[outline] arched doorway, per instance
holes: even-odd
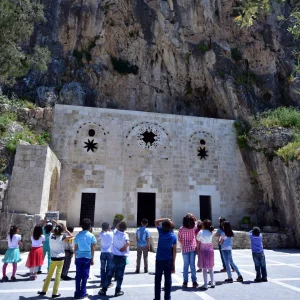
[[[58,187],[58,171],[55,167],[52,173],[50,186],[49,197],[48,207],[48,211],[56,211],[57,209],[57,205]]]

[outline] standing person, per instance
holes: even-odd
[[[141,223],[142,226],[138,228],[136,232],[137,250],[137,254],[136,269],[135,273],[139,273],[140,271],[140,264],[142,255],[143,253],[144,263],[144,273],[148,273],[148,253],[150,249],[150,236],[149,232],[146,228],[148,224],[148,220],[144,218]]]
[[[121,291],[121,286],[123,281],[124,273],[126,265],[126,261],[129,254],[129,249],[130,243],[128,234],[124,232],[127,230],[127,224],[125,220],[123,220],[118,223],[117,228],[114,233],[113,244],[113,264],[111,269],[109,270],[102,288],[98,294],[101,295],[106,295],[106,292],[111,280],[114,273],[116,274],[117,283],[115,291],[115,297],[124,295],[124,291]]]
[[[2,261],[4,263],[2,269],[2,275],[3,273],[2,281],[7,281],[9,280],[6,274],[6,269],[8,264],[12,262],[13,268],[11,279],[11,281],[16,281],[16,276],[15,278],[17,267],[17,263],[21,261],[19,247],[23,246],[22,245],[20,232],[20,228],[14,225],[10,227],[9,234],[7,235],[8,247],[8,248]]]
[[[48,274],[45,280],[42,290],[37,293],[40,295],[46,295],[51,280],[54,272],[56,270],[55,280],[52,293],[52,298],[56,298],[62,296],[58,292],[61,276],[62,269],[64,264],[65,256],[65,243],[74,236],[67,230],[63,224],[57,224],[54,230],[50,235],[49,241],[50,247],[51,262]],[[66,231],[67,235],[62,232]]]
[[[223,256],[225,262],[226,270],[228,275],[228,279],[225,280],[225,282],[231,283],[233,282],[231,270],[230,266],[231,264],[236,272],[237,272],[238,276],[237,281],[242,283],[243,279],[243,278],[238,268],[235,264],[232,257],[232,238],[234,234],[232,230],[231,225],[229,221],[224,221],[223,224],[223,233],[221,234],[220,241],[222,248],[221,248]]]
[[[183,226],[180,227],[178,234],[178,240],[181,244],[183,260],[184,263],[183,268],[183,277],[184,279],[182,287],[185,288],[188,286],[188,271],[190,266],[191,272],[191,277],[193,284],[193,288],[197,288],[199,286],[197,282],[196,271],[195,261],[197,244],[196,243],[195,231],[197,227],[195,229],[196,222],[196,218],[191,214],[187,214],[183,219]]]
[[[200,288],[205,289],[209,288],[208,287],[207,273],[209,272],[210,276],[210,284],[213,289],[215,287],[214,274],[213,268],[214,266],[214,251],[212,243],[212,239],[214,227],[213,228],[212,223],[209,219],[205,219],[202,223],[202,229],[198,234],[197,239],[200,243],[199,248],[199,261],[198,266],[203,269],[203,273],[204,285]]]
[[[221,248],[222,248],[220,241],[220,237],[223,232],[223,222],[227,220],[226,219],[222,217],[219,217],[218,221],[219,225],[219,229],[218,227],[216,234],[215,235],[218,239],[218,247],[222,263],[223,268],[219,271],[222,272],[226,272],[226,267],[222,252]]]
[[[74,252],[74,237],[72,237],[66,241],[64,245],[65,245],[65,257],[62,271],[61,275],[61,279],[66,280],[72,280],[72,278],[68,276],[68,274],[70,267],[72,259]],[[69,226],[68,225],[67,229],[72,235],[75,227]]]
[[[74,242],[75,246],[74,250],[75,252],[76,276],[76,289],[74,295],[74,299],[83,299],[89,296],[88,295],[86,289],[86,284],[89,277],[90,267],[92,265],[94,265],[94,258],[95,246],[97,242],[95,236],[91,233],[89,231],[91,227],[91,220],[86,218],[82,220],[82,231],[78,233],[76,237]]]
[[[252,254],[256,272],[256,278],[253,280],[256,282],[262,282],[260,281],[266,282],[268,281],[267,276],[266,264],[263,246],[262,236],[258,227],[254,227],[249,233],[251,244]]]
[[[101,243],[101,253],[100,257],[101,267],[101,283],[100,287],[102,287],[103,286],[107,275],[109,271],[112,267],[113,259],[112,247],[113,243],[113,232],[111,232],[110,228],[109,223],[105,222],[103,223],[102,224],[102,230],[100,233],[98,238]],[[113,285],[111,282],[108,287],[112,287]]]
[[[197,238],[198,233],[201,231],[202,227],[202,222],[200,218],[199,221],[198,219],[196,223],[197,225],[197,229],[195,229],[195,237]],[[196,238],[197,247],[196,252],[197,258],[198,256],[197,263],[197,267],[199,263],[200,252],[199,254],[199,245],[198,245],[199,243]],[[198,268],[196,272],[202,272],[202,269],[200,268]]]
[[[171,276],[172,272],[172,269],[175,269],[175,265],[177,245],[177,238],[173,232],[174,224],[172,220],[167,218],[163,218],[155,220],[155,225],[157,228],[159,236],[158,245],[156,256],[155,277],[155,300],[161,300],[161,284],[162,274],[164,273],[165,282],[164,287],[165,294],[164,297],[165,300],[171,300],[171,292],[172,280]]]
[[[37,279],[37,274],[38,268],[42,266],[43,265],[44,257],[43,250],[42,246],[43,246],[45,240],[45,236],[41,233],[43,233],[42,226],[40,225],[36,225],[33,230],[33,234],[31,237],[32,247],[29,253],[26,264],[26,267],[30,268],[30,279],[33,280]]]
[[[50,251],[49,238],[51,233],[53,229],[53,223],[54,221],[51,222],[51,221],[44,220],[42,224],[43,235],[45,236],[45,240],[43,246],[43,250],[44,260],[47,254],[48,262],[47,267],[47,271],[48,273],[49,269],[51,262],[51,256]],[[41,268],[40,266],[37,273],[40,274],[42,273]]]

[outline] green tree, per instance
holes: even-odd
[[[13,79],[13,78],[23,76],[27,73],[29,69],[35,69],[39,71],[46,71],[50,58],[50,52],[47,48],[43,48],[39,46],[29,47],[28,42],[33,32],[35,24],[45,21],[42,4],[37,0],[0,0],[0,78],[1,82]]]

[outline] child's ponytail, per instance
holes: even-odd
[[[18,229],[20,228],[14,225],[13,224],[10,228],[9,234],[11,242],[14,235],[15,234],[16,234]]]

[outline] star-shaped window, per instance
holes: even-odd
[[[140,135],[140,140],[142,140],[145,144],[145,145],[149,147],[153,145],[153,144],[157,139],[157,135],[151,131],[147,131],[147,130]]]
[[[94,150],[99,148],[96,147],[97,143],[94,143],[94,138],[93,140],[89,140],[88,138],[88,142],[84,142],[86,145],[85,144],[84,148],[87,148],[87,152],[89,152],[91,150],[92,152],[96,151]]]
[[[206,147],[201,148],[201,146],[199,150],[196,151],[198,151],[198,155],[196,156],[199,156],[201,160],[204,159],[205,161],[207,156],[208,158],[208,153],[207,155],[208,151],[204,148]]]

